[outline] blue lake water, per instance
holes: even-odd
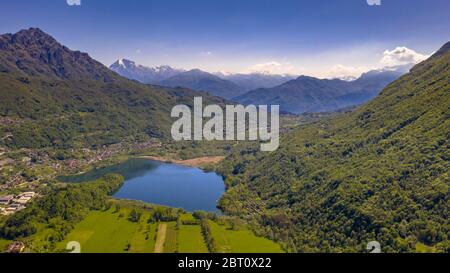
[[[214,173],[207,173],[200,169],[150,160],[144,159],[131,159],[123,163],[94,170],[81,175],[71,176],[62,176],[57,178],[62,181],[76,183],[95,180],[108,173],[117,173],[125,176],[125,183],[113,196],[117,198],[140,200],[150,203],[182,208],[188,211],[202,210],[213,212],[220,212],[216,207],[216,203],[223,193],[225,189],[222,177]]]

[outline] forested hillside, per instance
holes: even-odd
[[[170,137],[169,129],[172,123],[170,112],[173,106],[180,104],[192,105],[194,96],[200,94],[186,89],[165,88],[142,84],[122,77],[88,56],[88,54],[70,50],[39,29],[32,28],[13,34],[0,35],[0,145],[16,148],[20,147],[35,148],[52,146],[59,148],[100,146],[119,142],[127,138],[138,141],[151,137],[166,138]],[[205,103],[209,100],[219,104],[223,100],[210,97],[202,93]]]
[[[256,148],[236,153],[225,160],[222,172],[226,175],[227,192],[220,202],[222,208],[229,214],[246,215],[257,224],[259,232],[282,242],[292,251],[308,252],[325,251],[333,252],[348,251],[364,251],[368,242],[375,240],[380,241],[383,252],[435,251],[450,252],[450,227],[449,218],[450,206],[449,179],[450,159],[450,45],[449,42],[429,59],[413,68],[411,72],[388,86],[376,99],[353,112],[300,127],[281,139],[281,148],[274,153],[259,153]]]
[[[202,71],[198,69],[194,69],[189,71],[181,73],[165,80],[160,82],[161,86],[178,87],[182,87],[189,88],[193,90],[202,91],[207,92],[212,95],[217,96],[228,99],[230,99],[243,94],[245,91],[244,89],[233,82],[221,78],[215,75]]]

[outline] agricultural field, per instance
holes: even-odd
[[[174,222],[170,222],[166,224],[167,226],[165,239],[164,246],[164,252],[167,253],[174,253],[178,252],[178,231],[176,227],[176,223]]]
[[[99,211],[93,211],[81,222],[69,234],[61,245],[64,249],[67,243],[71,241],[76,241],[80,243],[81,247],[81,252],[86,253],[122,253],[126,252],[137,253],[153,253],[155,244],[156,223],[147,223],[150,216],[144,213],[138,222],[132,222],[128,219],[129,209],[121,209],[119,213],[111,210],[105,212]]]
[[[65,236],[64,240],[54,245],[45,244],[55,232],[46,226],[39,226],[39,231],[32,237],[31,252],[50,252],[55,249],[60,252],[65,252],[67,244],[72,241],[80,243],[82,253],[207,253],[208,249],[199,220],[189,213],[179,214],[178,221],[164,221],[155,222],[151,211],[134,206],[121,201],[119,206],[114,206],[107,210],[92,211]],[[212,235],[216,243],[217,251],[223,253],[237,253],[260,252],[276,253],[282,251],[279,245],[267,239],[255,236],[244,223],[231,229],[232,225],[228,219],[209,220]],[[0,241],[0,247],[6,247],[9,241]]]
[[[187,222],[187,221],[191,222],[192,221],[196,221],[196,220],[192,214],[188,213],[184,213],[179,216],[181,221],[183,222]]]
[[[4,251],[11,242],[11,241],[6,240],[2,239],[0,239],[0,253]]]
[[[255,236],[252,232],[248,230],[244,227],[241,227],[237,230],[233,230],[225,224],[219,224],[213,221],[210,221],[212,235],[215,240],[218,247],[218,252],[225,253],[278,253],[283,252],[280,245],[265,238]]]
[[[178,246],[178,253],[207,253],[208,251],[203,238],[200,225],[180,225],[178,232],[179,239]]]

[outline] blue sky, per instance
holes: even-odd
[[[410,58],[419,60],[430,54],[450,39],[450,0],[381,0],[381,6],[369,6],[365,0],[284,0],[122,0],[81,0],[81,5],[69,6],[65,0],[3,0],[0,12],[0,33],[13,33],[24,28],[39,27],[70,48],[87,52],[96,59],[107,65],[119,58],[128,58],[142,64],[151,66],[165,64],[186,69],[199,68],[208,71],[248,72],[255,71],[268,71],[274,73],[304,74],[322,77],[330,77],[339,74],[357,74],[365,70],[391,64]],[[396,47],[406,47],[395,51]]]

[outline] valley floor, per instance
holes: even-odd
[[[112,209],[105,211],[93,211],[66,236],[65,240],[58,244],[57,248],[63,252],[68,242],[75,241],[80,243],[82,253],[204,253],[209,252],[200,223],[189,213],[181,214],[178,221],[164,222],[152,222],[150,213],[143,211],[139,222],[131,222],[128,218],[131,208],[121,208],[119,212]],[[232,230],[228,221],[222,220],[208,220],[211,226],[212,235],[218,246],[217,252],[226,253],[251,253],[255,252],[270,253],[277,253],[282,252],[281,246],[267,239],[256,236],[243,225]]]

